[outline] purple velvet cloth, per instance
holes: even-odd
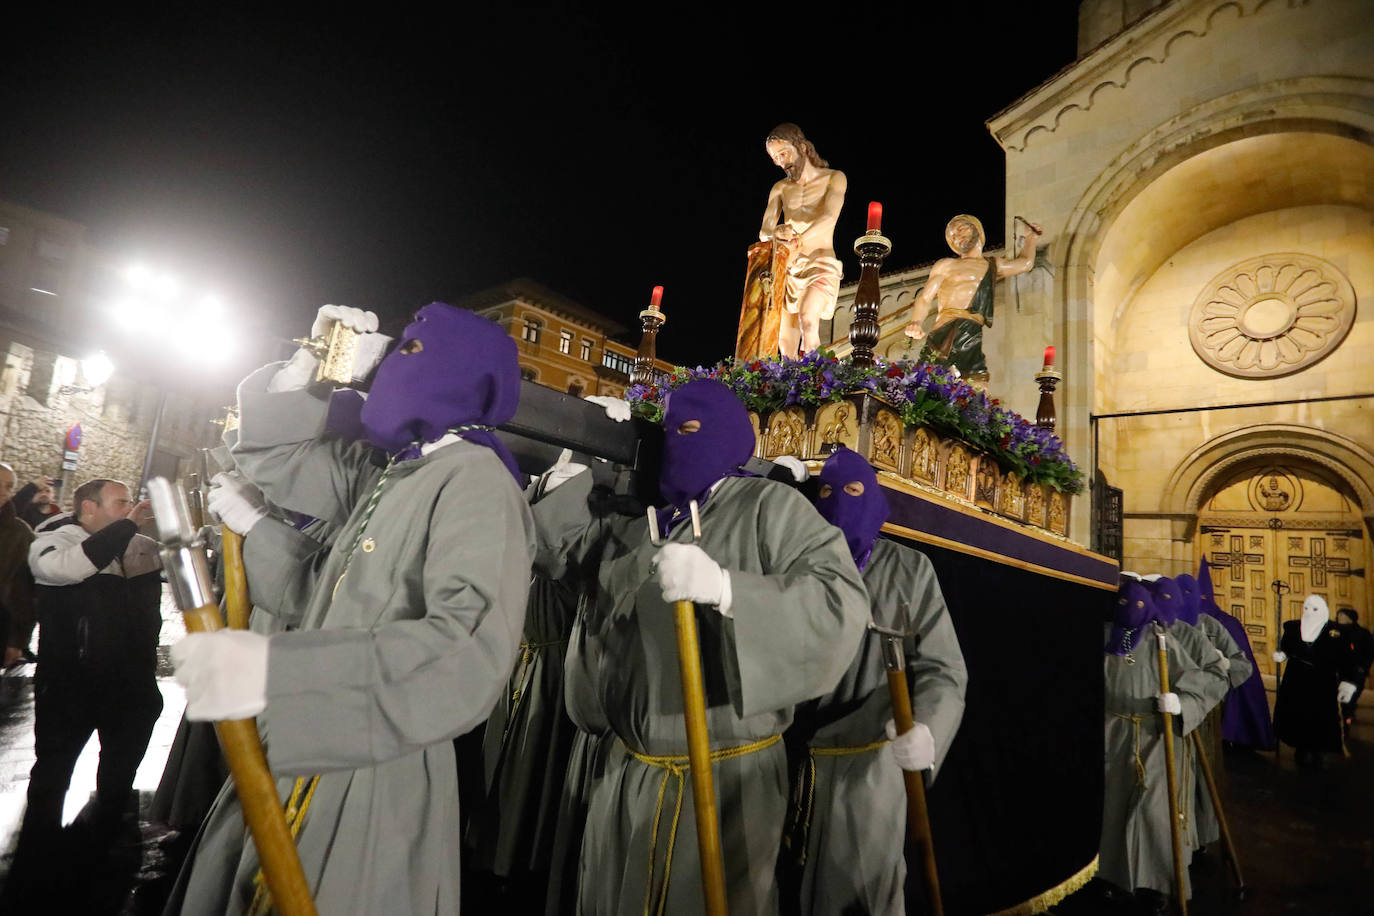
[[[498,324],[465,310],[435,301],[419,310],[397,346],[380,364],[360,416],[368,441],[399,459],[452,431],[469,441],[492,449],[518,481],[522,479],[513,456],[490,429],[456,430],[464,425],[495,427],[513,417],[519,400],[520,378],[515,343]]]
[[[857,453],[841,445],[825,462],[818,478],[821,484],[829,486],[830,492],[825,496],[817,495],[815,503],[820,515],[843,532],[852,556],[860,569],[864,568],[883,524],[888,516],[888,506],[885,494],[878,482],[876,473],[869,462]],[[845,485],[857,481],[863,485],[863,493],[857,497],[844,491]]]
[[[745,476],[741,468],[753,454],[756,438],[746,410],[730,389],[715,380],[695,380],[674,390],[668,395],[664,416],[664,445],[659,477],[660,492],[670,507],[685,511],[691,499],[702,500],[711,486],[724,476]],[[679,432],[679,428],[690,419],[700,423],[698,431],[688,433]]]
[[[1253,667],[1253,672],[1248,680],[1229,691],[1223,708],[1222,719],[1222,739],[1227,742],[1267,750],[1275,746],[1275,735],[1265,688],[1244,624],[1215,604],[1209,565],[1204,557],[1197,578],[1200,603],[1203,612],[1217,619],[1236,642]]]
[[[1133,651],[1150,622],[1156,619],[1157,612],[1149,589],[1142,583],[1133,579],[1123,579],[1119,589],[1113,619],[1113,626],[1105,649],[1110,654],[1122,656]]]

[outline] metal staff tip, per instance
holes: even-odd
[[[697,500],[691,500],[689,503],[693,534],[693,541],[700,540],[701,536],[701,527]]]
[[[184,493],[166,478],[156,477],[148,481],[149,498],[153,508],[164,569],[176,603],[180,610],[187,611],[214,604],[213,588],[207,565],[203,543],[192,529]]]
[[[655,507],[649,506],[646,511],[649,528],[649,534],[651,542],[654,546],[661,546],[661,540],[657,514]]]

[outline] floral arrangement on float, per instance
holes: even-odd
[[[841,443],[866,455],[875,467],[1014,519],[1066,536],[1070,497],[1083,491],[1084,479],[1057,436],[1003,406],[944,366],[905,360],[858,367],[822,348],[796,360],[771,358],[742,361],[727,359],[712,367],[679,368],[661,385],[632,385],[625,394],[637,416],[661,422],[666,392],[696,378],[716,379],[732,389],[749,411],[758,433],[758,457],[767,459],[786,454],[821,461]]]

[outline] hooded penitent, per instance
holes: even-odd
[[[888,515],[887,498],[878,483],[876,473],[868,461],[852,450],[842,446],[824,462],[819,478],[820,483],[830,491],[826,496],[817,496],[815,505],[823,518],[843,531],[849,550],[861,571],[866,564],[874,544]],[[862,483],[863,493],[856,496],[845,491],[845,487],[852,482]]]
[[[1133,651],[1150,621],[1155,618],[1156,612],[1149,589],[1139,580],[1127,578],[1122,580],[1119,588],[1113,623],[1106,650],[1110,654],[1125,655]]]
[[[741,468],[753,454],[756,438],[746,410],[729,388],[713,380],[695,380],[671,391],[667,399],[663,422],[665,439],[659,477],[660,492],[668,505],[684,510],[692,499],[701,500],[712,485],[723,477],[743,474]],[[695,432],[680,431],[683,424],[693,420],[701,424]]]
[[[471,442],[491,448],[519,481],[520,477],[514,458],[490,429],[512,418],[519,399],[520,379],[515,343],[497,324],[467,311],[437,301],[420,309],[405,330],[398,346],[380,364],[360,416],[368,441],[399,458],[408,448],[439,439],[450,431]]]
[[[1150,593],[1159,618],[1166,626],[1170,626],[1179,621],[1183,610],[1183,596],[1175,580],[1161,576],[1149,582]]]
[[[1184,573],[1175,579],[1182,601],[1179,612],[1179,621],[1196,626],[1201,605],[1198,583],[1191,575]]]
[[[1302,642],[1310,643],[1315,641],[1320,634],[1322,628],[1330,619],[1329,607],[1321,596],[1314,594],[1309,594],[1303,604],[1300,628]]]

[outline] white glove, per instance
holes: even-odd
[[[1162,693],[1157,696],[1157,707],[1159,712],[1174,715],[1180,715],[1182,710],[1181,703],[1177,694],[1171,692],[1167,693]]]
[[[723,615],[728,617],[732,598],[728,572],[722,568],[699,547],[693,544],[670,543],[661,548],[652,561],[652,569],[662,589],[663,599],[667,602],[686,600],[696,603],[716,606]]]
[[[266,504],[259,489],[236,472],[231,474],[222,472],[214,475],[206,495],[206,506],[232,531],[245,537],[256,524],[268,515]]]
[[[1281,651],[1277,651],[1272,654],[1272,658],[1275,663],[1281,664],[1287,661],[1287,656],[1285,652]]]
[[[796,483],[802,483],[809,479],[810,473],[804,462],[795,456],[785,455],[773,459],[774,464],[788,470]]]
[[[920,722],[915,722],[912,729],[900,735],[896,733],[895,721],[889,719],[886,724],[886,731],[890,740],[895,760],[903,770],[918,772],[931,768],[934,762],[935,750],[933,736],[928,727]]]
[[[266,704],[269,638],[246,630],[221,630],[213,633],[192,633],[173,645],[170,653],[175,669],[175,678],[186,690],[186,719],[194,721],[219,721],[251,718],[264,711]]]
[[[359,333],[372,333],[377,331],[379,325],[377,316],[372,312],[340,305],[324,305],[318,311],[311,329],[311,338],[322,336],[330,322],[336,321]]]
[[[1339,683],[1337,697],[1339,702],[1343,704],[1349,703],[1355,695],[1357,688],[1357,684],[1347,681],[1343,681]]]
[[[290,359],[269,381],[267,388],[268,393],[277,393],[304,389],[313,379],[317,371],[318,358],[306,348],[299,348]]]
[[[1221,670],[1228,673],[1231,666],[1231,660],[1219,649],[1214,648],[1214,651],[1218,654]]]
[[[584,399],[603,408],[610,419],[616,422],[623,422],[631,419],[631,406],[627,400],[620,398],[604,396],[589,396]]]

